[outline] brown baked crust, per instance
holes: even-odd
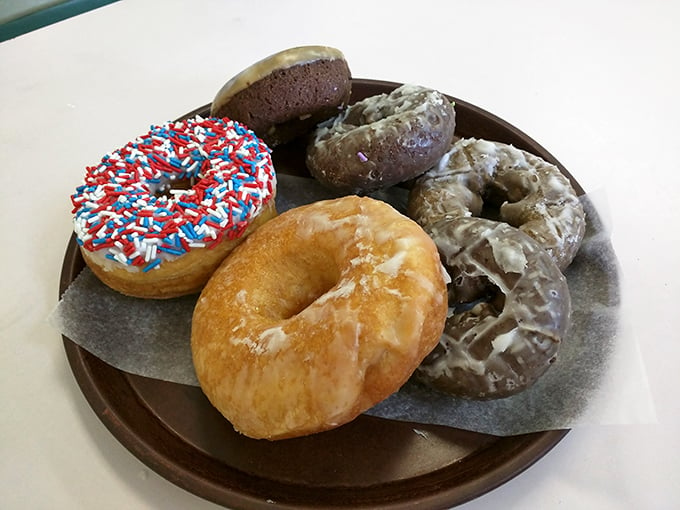
[[[195,309],[192,324],[192,349],[194,364],[201,387],[214,406],[243,434],[256,438],[278,439],[315,433],[342,425],[398,389],[408,378],[439,339],[447,312],[446,286],[436,247],[427,234],[415,223],[384,203],[370,198],[349,197],[319,202],[287,211],[257,230],[220,266],[203,291]]]
[[[321,59],[275,70],[236,94],[212,112],[212,116],[225,117],[244,123],[271,147],[284,143],[309,132],[319,123],[335,115],[347,105],[351,91],[351,74],[345,59]]]
[[[117,264],[112,264],[106,259],[81,248],[82,257],[95,275],[105,284],[123,294],[141,298],[165,299],[200,292],[212,274],[229,253],[261,225],[277,215],[273,197],[254,218],[241,236],[235,239],[224,238],[220,243],[210,248],[195,248],[174,260],[168,260],[148,272],[130,270]]]

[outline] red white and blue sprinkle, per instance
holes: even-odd
[[[101,252],[106,258],[126,266],[148,271],[195,248],[213,247],[225,237],[232,239],[240,237],[250,221],[275,194],[276,178],[269,148],[251,131],[235,120],[197,117],[150,127],[149,132],[128,143],[124,147],[104,156],[98,165],[87,167],[84,182],[71,197],[74,208],[74,228],[78,244],[90,252]],[[174,182],[190,180],[197,181],[190,189],[171,189]]]

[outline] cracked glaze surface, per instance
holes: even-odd
[[[420,175],[433,165],[449,147],[455,128],[455,111],[445,96],[437,91],[416,85],[405,84],[388,94],[376,95],[355,103],[339,115],[321,124],[317,129],[307,151],[307,166],[314,177],[330,188],[356,193],[365,193],[396,184]]]
[[[546,252],[530,237],[509,225],[480,218],[443,219],[430,227],[429,231],[439,250],[443,262],[452,280],[449,289],[450,312],[439,344],[415,372],[418,379],[448,393],[467,398],[500,398],[516,393],[532,385],[554,361],[570,320],[571,302],[566,279]]]
[[[239,431],[251,437],[275,439],[303,435],[331,428],[346,422],[397,390],[438,342],[447,313],[446,284],[436,247],[427,234],[415,223],[381,201],[351,196],[302,206],[283,213],[265,230],[257,230],[218,270],[204,290],[195,308],[192,333],[192,351],[198,380],[209,399]]]
[[[585,216],[582,205],[568,180],[557,167],[530,153],[502,143],[471,138],[458,140],[435,166],[417,180],[410,194],[408,212],[419,224],[426,226],[444,218],[479,216],[485,204],[498,207],[500,220],[518,228],[540,243],[550,254],[562,270],[570,264],[579,248],[585,233]]]

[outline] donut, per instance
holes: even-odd
[[[337,116],[321,124],[316,130],[307,150],[306,161],[311,175],[328,187],[343,192],[365,194],[409,180],[423,173],[438,161],[450,146],[455,128],[455,113],[452,105],[440,92],[416,85],[402,85],[390,93],[372,96],[354,104]]]
[[[196,116],[190,119],[152,126],[148,132],[103,157],[97,165],[87,167],[84,180],[72,196],[75,237],[85,261],[102,282],[123,294],[144,298],[168,298],[198,292],[225,256],[253,230],[276,214],[274,202],[276,179],[269,148],[248,129],[234,121]]]
[[[211,116],[226,117],[243,122],[256,133],[272,148],[309,132],[320,122],[337,114],[348,103],[351,91],[351,74],[343,54],[337,49],[324,46],[304,46],[285,50],[272,55],[254,64],[232,78],[219,90],[211,105]]]
[[[479,216],[487,206],[491,210],[498,208],[498,219],[518,228],[540,243],[550,254],[561,269],[565,269],[572,261],[580,246],[585,233],[585,214],[579,199],[570,183],[557,167],[532,154],[503,143],[471,138],[458,140],[435,165],[416,181],[409,194],[408,215],[425,227],[444,218]]]
[[[198,381],[209,400],[239,432],[250,437],[273,440],[306,435],[338,427],[394,392],[403,384],[439,340],[448,308],[445,277],[434,242],[417,224],[385,203],[368,197],[346,196],[294,208],[280,214],[250,235],[218,269],[200,294],[192,319],[191,348]]]
[[[503,398],[527,389],[539,379],[555,360],[570,321],[571,300],[566,279],[548,253],[533,239],[519,230],[504,223],[480,218],[441,219],[427,230],[437,246],[444,264],[451,278],[449,286],[449,304],[451,308],[440,342],[417,369],[414,378],[437,389],[458,397],[473,399]]]

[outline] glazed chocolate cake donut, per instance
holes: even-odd
[[[534,240],[514,227],[482,218],[444,219],[429,227],[429,232],[438,248],[443,262],[452,280],[449,286],[449,315],[439,344],[426,358],[416,371],[415,378],[443,391],[459,397],[474,399],[503,398],[528,388],[544,373],[555,359],[570,320],[571,302],[566,279],[544,249]]]
[[[455,128],[455,113],[452,104],[440,93],[434,90],[414,85],[403,85],[389,94],[383,94],[367,98],[351,106],[338,116],[323,123],[318,127],[307,151],[307,166],[313,176],[328,187],[343,192],[363,194],[400,183],[420,175],[437,162],[450,146]]]
[[[457,141],[435,166],[417,180],[409,195],[408,214],[423,226],[431,225],[441,219],[480,215],[484,205],[499,206],[499,219],[521,230],[540,243],[550,254],[562,270],[571,263],[585,235],[585,216],[582,205],[568,180],[557,167],[534,155],[506,144],[470,138]]]
[[[309,132],[320,122],[338,114],[348,103],[351,91],[351,73],[342,53],[338,49],[322,46],[305,46],[284,50],[259,61],[232,78],[220,89],[212,103],[211,116],[227,117],[244,123],[271,147],[284,143]]]

